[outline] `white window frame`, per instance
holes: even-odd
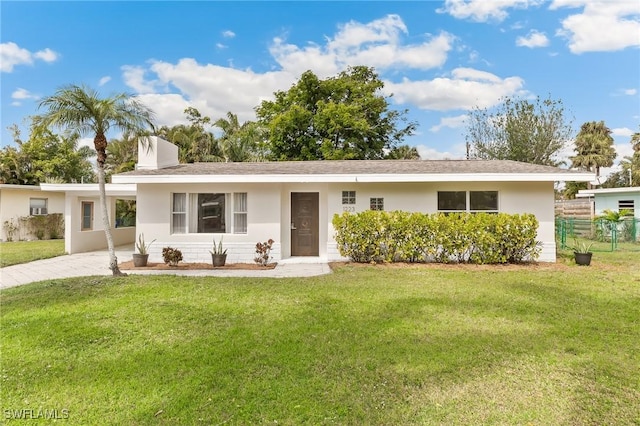
[[[348,190],[344,191],[342,191],[342,205],[355,205],[356,203],[356,191]]]
[[[444,213],[458,213],[462,212],[473,213],[498,213],[500,210],[499,199],[500,201],[499,191],[495,190],[475,190],[471,191],[437,191],[437,201],[436,199],[437,207],[437,211]],[[464,209],[439,209],[439,198],[441,193],[462,193],[465,192],[465,204]],[[481,193],[483,192],[488,192],[496,194],[496,209],[486,209],[482,210],[478,209],[471,209],[471,193]]]
[[[198,232],[198,194],[224,194],[225,198],[225,209],[224,213],[225,231],[223,234],[246,234],[248,230],[248,209],[247,204],[248,194],[245,192],[177,192],[171,194],[171,211],[170,234],[218,234],[221,232]],[[184,197],[184,211],[174,211],[176,196],[180,196]],[[184,218],[184,230],[180,229],[176,229],[174,217],[178,214]],[[244,207],[242,205],[242,197],[244,197]]]
[[[370,210],[379,211],[384,211],[384,198],[382,197],[370,197]]]
[[[81,201],[81,231],[93,231],[94,226],[95,205],[93,201]],[[85,215],[85,205],[90,207],[89,225],[87,228],[85,225],[85,218],[88,218]]]
[[[30,198],[30,203],[29,214],[33,216],[48,215],[48,198]],[[33,207],[35,202],[39,206]],[[44,206],[43,208],[42,203]]]

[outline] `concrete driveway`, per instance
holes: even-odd
[[[111,275],[109,267],[109,256],[106,250],[92,252],[68,255],[0,268],[0,289],[8,288],[39,281],[82,276]],[[288,259],[277,264],[276,268],[267,270],[192,270],[170,271],[172,272],[147,270],[143,271],[125,271],[129,274],[159,275],[164,274],[188,276],[248,277],[274,277],[278,278],[315,276],[330,273],[330,269],[328,264],[319,260],[308,259],[304,264],[293,259]],[[116,254],[119,261],[131,260],[134,250],[133,246],[116,247]]]

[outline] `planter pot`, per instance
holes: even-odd
[[[144,254],[134,253],[133,256],[133,262],[135,267],[143,267],[147,265],[149,254]]]
[[[574,253],[575,261],[577,265],[589,266],[591,262],[592,255],[591,251],[587,253]]]
[[[213,267],[220,267],[225,265],[227,255],[225,254],[212,254],[212,261]]]

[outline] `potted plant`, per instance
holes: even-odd
[[[217,244],[214,236],[213,241],[213,246],[210,252],[212,257],[212,261],[213,267],[220,267],[225,265],[226,261],[227,253],[227,249],[223,249],[223,236]]]
[[[589,266],[591,262],[592,255],[591,248],[594,243],[589,243],[585,242],[579,243],[576,241],[572,249],[574,252],[574,258],[577,265]]]
[[[133,262],[135,267],[143,267],[147,265],[149,255],[148,250],[150,246],[155,240],[155,239],[149,243],[145,243],[144,235],[145,234],[141,233],[138,238],[138,243],[137,241],[136,246],[138,253],[133,253]]]

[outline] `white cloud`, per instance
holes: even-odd
[[[254,73],[250,70],[242,70],[210,64],[199,64],[194,59],[186,58],[175,64],[160,61],[153,63],[147,73],[157,75],[154,81],[144,81],[145,70],[134,67],[127,67],[128,77],[124,80],[135,89],[146,89],[137,97],[156,112],[158,124],[170,126],[185,122],[183,110],[189,106],[197,108],[202,114],[215,119],[225,116],[229,110],[237,114],[240,121],[255,120],[255,114],[253,108],[265,99],[272,99],[274,91],[287,89],[297,77],[283,71],[268,72],[263,74]],[[165,88],[170,86],[180,93],[151,93],[153,88]]]
[[[628,128],[624,127],[625,128],[615,128],[611,129],[612,135],[615,136],[630,137],[633,135],[634,131]]]
[[[32,99],[36,100],[40,98],[40,96],[33,94],[27,90],[22,88],[18,88],[18,89],[14,91],[11,95],[12,99],[22,100],[27,99]]]
[[[5,72],[12,72],[15,66],[20,65],[32,65],[35,59],[42,60],[46,62],[52,62],[58,59],[59,55],[49,48],[33,53],[26,49],[19,47],[16,43],[10,42],[0,44],[0,71]]]
[[[417,145],[416,148],[422,160],[442,160],[446,159],[451,160],[466,159],[466,144],[456,144],[452,146],[452,152],[447,151],[443,152],[437,150],[432,148],[425,145]]]
[[[45,49],[37,52],[32,55],[37,59],[44,60],[42,61],[49,62],[53,62],[57,60],[59,56],[58,53],[57,53],[52,50],[48,48]]]
[[[132,66],[126,65],[121,67],[125,84],[132,88],[137,92],[142,94],[147,93],[154,93],[158,88],[158,80],[145,80],[146,69],[138,66]]]
[[[545,34],[537,31],[533,30],[528,33],[526,37],[518,37],[516,40],[516,45],[520,47],[526,47],[530,48],[545,47],[549,45],[549,40]]]
[[[473,21],[480,22],[496,21],[501,22],[508,16],[508,9],[514,8],[521,9],[526,9],[532,6],[536,6],[542,3],[542,0],[501,0],[497,1],[489,0],[446,0],[444,6],[436,11],[440,13],[447,13],[458,19],[469,19]]]
[[[626,95],[632,96],[637,94],[638,93],[637,89],[623,89],[623,94]]]
[[[486,107],[496,104],[502,96],[522,95],[524,82],[521,78],[513,76],[504,78],[488,72],[470,68],[457,68],[444,76],[432,79],[392,81],[384,76],[384,70],[428,69],[444,65],[449,50],[453,48],[454,37],[444,32],[435,36],[425,35],[424,43],[406,44],[401,40],[408,30],[398,15],[391,15],[365,24],[352,21],[339,27],[335,35],[326,38],[324,44],[295,45],[278,38],[274,39],[270,51],[278,66],[267,72],[255,72],[250,69],[236,69],[232,65],[226,66],[200,63],[190,58],[183,58],[175,62],[151,61],[143,66],[129,65],[122,67],[123,78],[126,84],[139,94],[139,98],[156,112],[158,125],[174,125],[185,121],[183,110],[189,106],[195,107],[204,115],[216,119],[231,111],[242,121],[255,119],[254,108],[264,100],[273,99],[273,92],[290,88],[303,72],[310,69],[321,78],[335,75],[351,64],[375,66],[385,84],[385,94],[394,94],[391,102],[413,104],[423,109],[440,110],[470,109],[475,106]],[[440,128],[454,126],[454,121],[441,122]]]
[[[111,77],[109,76],[105,76],[100,79],[98,84],[99,86],[103,86],[104,85],[110,81],[111,81]]]
[[[408,45],[402,44],[401,37],[409,32],[402,20],[398,15],[389,15],[384,18],[365,24],[353,21],[341,26],[333,38],[328,38],[325,46],[313,44],[304,47],[288,44],[283,38],[275,38],[269,52],[284,70],[297,75],[311,68],[321,77],[333,75],[352,64],[371,66],[381,70],[390,68],[405,67],[424,70],[443,66],[455,38],[444,31],[435,36],[428,36],[427,40],[421,43]]]
[[[468,117],[465,113],[461,115],[449,117],[442,117],[439,124],[431,127],[429,130],[432,132],[439,132],[441,129],[446,127],[451,128],[459,128],[464,126],[465,122]]]
[[[551,10],[565,7],[572,8],[583,8],[582,13],[571,15],[562,21],[562,28],[557,31],[557,35],[568,39],[570,52],[577,54],[598,51],[616,51],[631,47],[640,47],[640,2],[635,0],[599,1],[593,0],[554,0],[550,7]]]
[[[225,38],[233,38],[237,35],[232,31],[230,30],[226,30],[222,32],[222,36]]]
[[[229,47],[221,43],[216,43],[216,48],[221,50],[224,49],[228,48]]]
[[[450,77],[442,77],[431,80],[413,81],[405,79],[400,83],[385,82],[385,91],[392,93],[396,102],[413,104],[422,109],[442,111],[460,109],[470,110],[474,107],[484,108],[492,106],[498,103],[500,98],[507,96],[521,95],[526,94],[523,90],[524,81],[519,77],[512,77],[502,78],[490,73],[467,68],[458,68],[453,70]]]

